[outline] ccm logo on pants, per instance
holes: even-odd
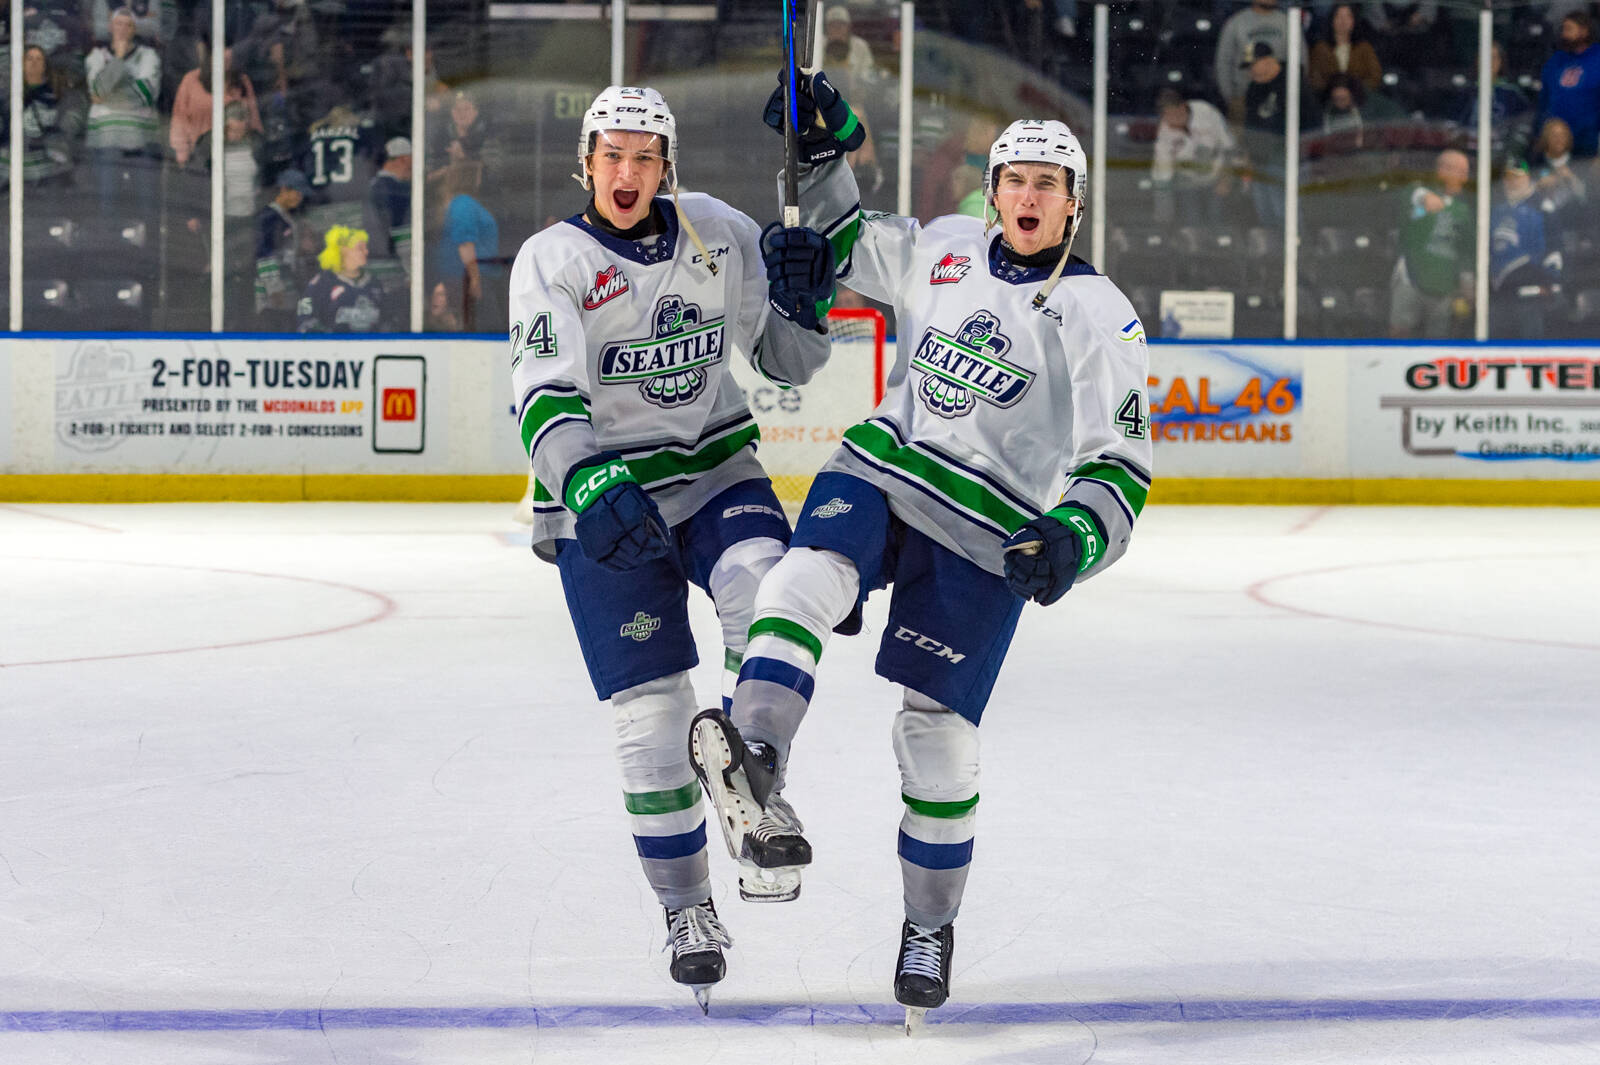
[[[917,648],[934,653],[936,657],[949,660],[953,664],[960,663],[966,657],[964,653],[955,652],[954,649],[936,640],[899,625],[894,637],[905,642],[913,643]]]

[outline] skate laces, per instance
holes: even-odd
[[[670,946],[675,956],[698,953],[732,945],[731,936],[708,903],[700,903],[669,912],[668,926],[669,940],[663,949]]]
[[[793,808],[781,795],[775,793],[770,795],[764,808],[762,817],[751,834],[760,842],[768,842],[778,836],[801,835],[804,827]]]
[[[943,945],[940,928],[932,928],[908,922],[909,931],[904,944],[904,957],[900,967],[901,975],[920,975],[934,981],[942,980]]]

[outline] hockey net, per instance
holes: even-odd
[[[819,467],[839,447],[845,430],[868,416],[883,396],[886,319],[882,313],[869,307],[832,310],[827,319],[832,350],[828,363],[808,384],[784,390],[760,378],[738,359],[734,368],[762,431],[758,456],[771,479],[778,498],[792,514],[799,508]]]

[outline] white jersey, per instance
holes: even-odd
[[[707,194],[682,194],[681,205],[718,268],[715,275],[680,227],[671,200],[657,199],[666,229],[654,239],[626,240],[592,226],[580,214],[528,238],[516,257],[510,280],[510,342],[514,399],[521,432],[535,474],[533,543],[548,558],[552,539],[572,536],[572,516],[561,501],[564,476],[575,463],[602,451],[618,451],[672,526],[686,520],[717,493],[742,481],[766,476],[754,454],[760,433],[730,366],[732,358],[743,358],[780,388],[803,383],[827,360],[828,340],[769,312],[767,279],[759,248],[760,230],[752,219]]]
[[[999,234],[987,235],[982,220],[965,216],[942,217],[923,227],[914,219],[860,211],[849,166],[835,161],[807,174],[801,188],[818,211],[839,219],[825,233],[842,254],[839,282],[896,308],[898,348],[884,399],[868,420],[852,427],[823,470],[847,472],[879,486],[899,519],[991,573],[1003,574],[1002,541],[1023,524],[1056,506],[1085,512],[1099,530],[1101,543],[1090,543],[1079,581],[1100,572],[1123,554],[1150,487],[1152,450],[1146,394],[1149,359],[1142,326],[1130,303],[1111,281],[1074,257],[1043,307],[1032,306],[1051,269],[1018,267],[999,254]]]

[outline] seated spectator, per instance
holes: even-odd
[[[285,169],[276,176],[273,199],[257,214],[254,296],[258,323],[263,332],[292,332],[295,323],[290,294],[300,290],[302,270],[300,258],[302,235],[296,214],[311,189],[304,173],[294,169]]]
[[[1332,137],[1331,151],[1338,152],[1355,151],[1364,147],[1364,125],[1361,107],[1364,102],[1364,90],[1361,82],[1345,73],[1336,73],[1330,77],[1322,113],[1322,131]]]
[[[1535,204],[1535,187],[1527,162],[1514,158],[1505,168],[1503,182],[1504,200],[1493,210],[1490,261],[1490,335],[1497,339],[1542,339],[1545,335],[1545,314],[1559,279],[1560,253],[1546,250],[1545,217]]]
[[[391,300],[382,283],[365,270],[368,257],[368,236],[364,231],[335,225],[327,231],[325,248],[318,258],[321,269],[307,285],[297,307],[297,328],[300,333],[368,333],[394,330],[399,326]]]
[[[1196,224],[1220,224],[1223,219],[1223,206],[1232,181],[1228,165],[1235,151],[1235,141],[1220,110],[1202,99],[1185,100],[1175,89],[1163,89],[1157,98],[1158,123],[1151,174],[1154,187],[1154,220],[1159,223]]]
[[[198,141],[210,131],[212,118],[211,69],[208,44],[203,39],[193,42],[197,65],[186,73],[180,82],[174,103],[169,128],[169,141],[179,167],[187,166]],[[253,133],[262,133],[262,125],[253,85],[245,74],[234,67],[231,48],[223,54],[226,67],[224,78],[224,108],[238,102],[243,106],[246,124]]]
[[[1491,123],[1499,134],[1503,129],[1509,138],[1512,134],[1505,128],[1531,114],[1533,104],[1519,86],[1504,76],[1504,52],[1500,43],[1496,41],[1491,43]],[[1478,93],[1472,92],[1458,121],[1467,129],[1475,129],[1478,121]],[[1515,151],[1508,147],[1511,157],[1522,157],[1522,149],[1526,147],[1526,137],[1522,136],[1522,143],[1515,146]]]
[[[161,61],[155,50],[136,41],[134,13],[125,7],[117,9],[109,18],[109,42],[90,53],[86,66],[90,96],[86,140],[94,170],[102,215],[110,216],[120,209],[134,209],[147,221],[155,217],[159,184],[157,176],[159,120],[154,103],[160,91]]]
[[[1449,148],[1438,155],[1434,183],[1413,186],[1405,201],[1406,217],[1400,229],[1400,255],[1391,279],[1390,335],[1397,338],[1422,337],[1438,339],[1450,337],[1458,300],[1465,307],[1472,290],[1472,271],[1476,253],[1474,204],[1463,194],[1470,175],[1470,161],[1464,152]]]
[[[428,153],[429,181],[438,180],[447,167],[457,163],[471,162],[480,164],[485,175],[497,175],[503,161],[499,142],[490,124],[482,115],[473,94],[465,90],[459,90],[454,93],[448,114],[443,121],[428,124],[429,144]]]
[[[85,119],[80,98],[59,88],[62,75],[49,69],[45,48],[28,44],[23,55],[23,176],[30,204],[38,205],[42,199],[50,198],[58,202],[64,197],[57,195],[70,186],[76,146],[83,133]],[[9,184],[10,143],[9,106],[0,117],[0,188]]]
[[[1543,66],[1541,73],[1541,90],[1536,125],[1543,130],[1549,118],[1560,119],[1568,126],[1572,142],[1572,154],[1581,159],[1595,157],[1600,146],[1600,47],[1595,46],[1593,21],[1582,11],[1568,14],[1561,22],[1560,47]]]
[[[1342,73],[1351,77],[1368,93],[1380,87],[1383,71],[1376,53],[1362,32],[1353,4],[1337,4],[1331,11],[1327,35],[1312,45],[1308,68],[1308,79],[1311,89],[1320,96],[1325,105],[1331,76]]]
[[[85,59],[94,42],[80,4],[74,0],[28,0],[24,10],[25,43],[42,47],[52,73],[60,76],[56,80],[57,91],[82,88],[85,80]]]
[[[460,332],[463,327],[461,318],[452,304],[449,290],[443,281],[434,284],[430,291],[424,326],[426,332]]]
[[[483,283],[486,274],[497,279],[505,274],[503,267],[484,264],[482,260],[498,258],[498,225],[492,215],[475,197],[482,183],[483,167],[477,162],[461,161],[446,167],[442,175],[439,198],[441,206],[436,212],[440,237],[434,251],[432,266],[435,276],[449,285],[454,305],[463,307],[463,321],[468,332],[494,319],[493,309],[499,306],[490,298],[489,305],[479,310],[491,293]]]

